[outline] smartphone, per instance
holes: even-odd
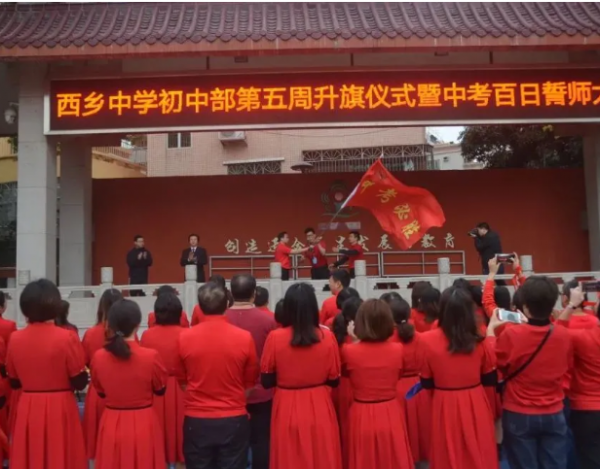
[[[512,253],[510,254],[504,253],[500,253],[502,254],[496,254],[496,258],[498,262],[503,263],[512,262],[515,257],[516,256]]]
[[[585,281],[587,282],[582,282],[581,287],[583,292],[587,293],[598,292],[600,291],[600,282],[598,281]]]
[[[503,309],[500,309],[498,313],[498,317],[500,320],[517,324],[521,324],[522,321],[519,313]]]

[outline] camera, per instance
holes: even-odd
[[[468,236],[473,237],[477,237],[478,235],[478,229],[476,228],[474,228],[468,232]]]

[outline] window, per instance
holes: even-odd
[[[173,149],[176,148],[187,148],[191,147],[191,132],[183,132],[181,133],[169,133],[168,136],[167,148]]]
[[[278,174],[282,172],[281,161],[266,161],[262,162],[227,164],[227,169],[228,175],[248,175],[271,174]]]

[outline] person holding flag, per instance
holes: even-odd
[[[348,238],[350,245],[350,249],[342,249],[335,247],[331,248],[333,252],[341,254],[342,256],[339,260],[332,264],[332,269],[338,268],[341,265],[347,263],[351,278],[355,278],[355,271],[354,269],[355,261],[364,259],[364,251],[362,246],[360,243],[360,233],[357,231],[351,231]]]

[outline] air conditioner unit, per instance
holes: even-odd
[[[245,142],[246,136],[244,131],[222,131],[218,133],[219,140],[224,144],[238,142]]]

